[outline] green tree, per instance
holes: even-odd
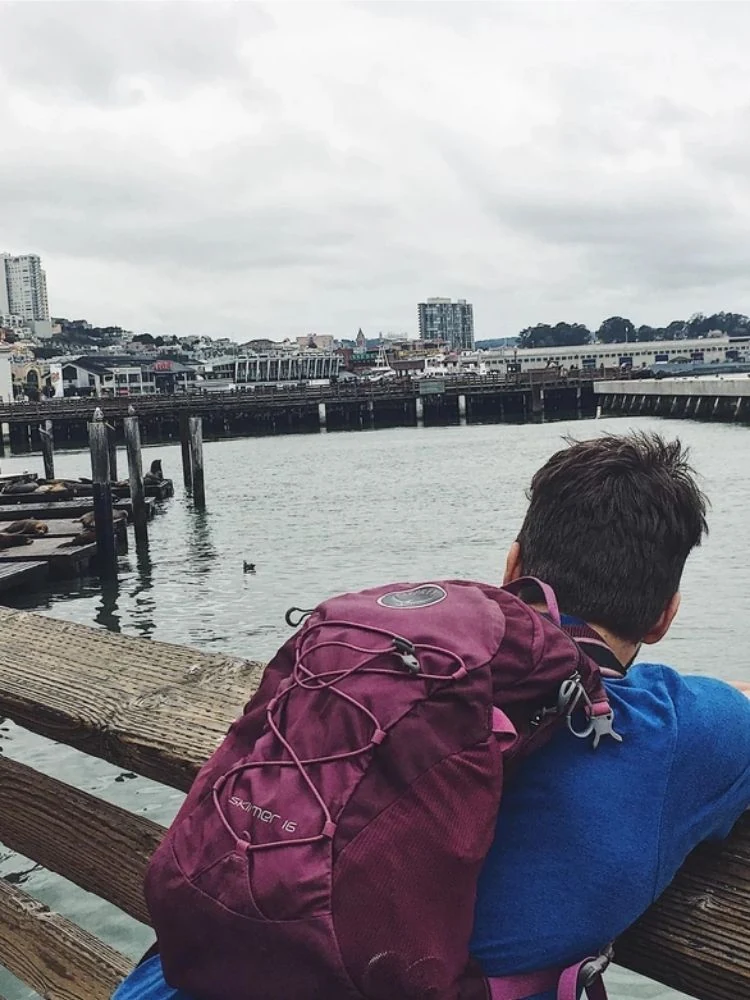
[[[635,339],[635,328],[633,323],[628,319],[617,316],[613,316],[603,321],[597,333],[598,340],[602,343],[617,343],[628,342]]]
[[[548,324],[540,324],[523,329],[518,336],[518,346],[522,348],[537,348],[565,346],[576,346],[589,343],[591,339],[591,333],[585,325],[576,323],[572,324],[560,322],[553,327]]]

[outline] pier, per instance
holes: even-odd
[[[181,429],[189,417],[202,417],[202,436],[209,439],[287,433],[317,433],[321,431],[374,429],[399,426],[433,426],[549,419],[568,416],[594,416],[595,410],[594,380],[607,377],[600,372],[575,372],[561,377],[555,368],[513,376],[488,375],[421,379],[392,378],[374,382],[343,380],[327,385],[284,386],[247,384],[231,392],[188,392],[176,395],[128,396],[105,398],[76,397],[0,405],[0,424],[8,424],[11,454],[22,454],[41,449],[44,434],[53,433],[57,447],[82,447],[88,443],[88,423],[96,405],[113,428],[116,441],[125,443],[124,424],[131,403],[137,406],[142,441],[146,444],[181,439]]]
[[[723,421],[750,422],[750,377],[710,377],[616,380],[595,383],[594,392],[603,415],[647,415]]]
[[[263,667],[261,663],[107,632],[38,615],[0,608],[0,713],[26,729],[184,791],[258,685]],[[750,817],[747,813],[724,843],[700,847],[689,859],[661,900],[616,944],[616,962],[701,1000],[735,1000],[750,995]],[[111,903],[143,924],[149,920],[141,889],[147,861],[165,831],[160,825],[0,755],[0,843]],[[0,963],[47,1000],[106,1000],[132,964],[125,956],[66,918],[51,912],[16,885],[0,879]]]

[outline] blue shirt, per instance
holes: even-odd
[[[524,763],[503,796],[496,834],[479,882],[472,950],[488,976],[517,973],[571,963],[597,951],[631,925],[665,889],[690,851],[703,840],[725,837],[750,800],[750,699],[723,682],[705,677],[686,677],[660,665],[638,664],[624,678],[605,681],[623,743],[604,740],[596,751],[564,730]],[[115,1000],[193,1000],[165,985],[158,956],[136,969],[115,994]],[[555,1000],[552,992],[534,1000]]]

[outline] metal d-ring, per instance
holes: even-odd
[[[295,629],[299,627],[305,619],[309,617],[313,613],[314,609],[304,609],[296,607],[291,607],[285,614],[285,621],[288,626]],[[299,617],[295,620],[293,616],[295,612],[299,612]]]

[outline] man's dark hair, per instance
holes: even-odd
[[[569,441],[569,446],[553,455],[534,475],[528,495],[530,504],[518,538],[524,572],[548,582],[556,591],[561,611],[606,628],[620,638],[638,642],[656,623],[679,586],[686,558],[707,531],[706,516],[707,500],[696,482],[686,451],[679,440],[667,441],[656,433],[631,433],[623,436],[609,435],[581,442]]]

